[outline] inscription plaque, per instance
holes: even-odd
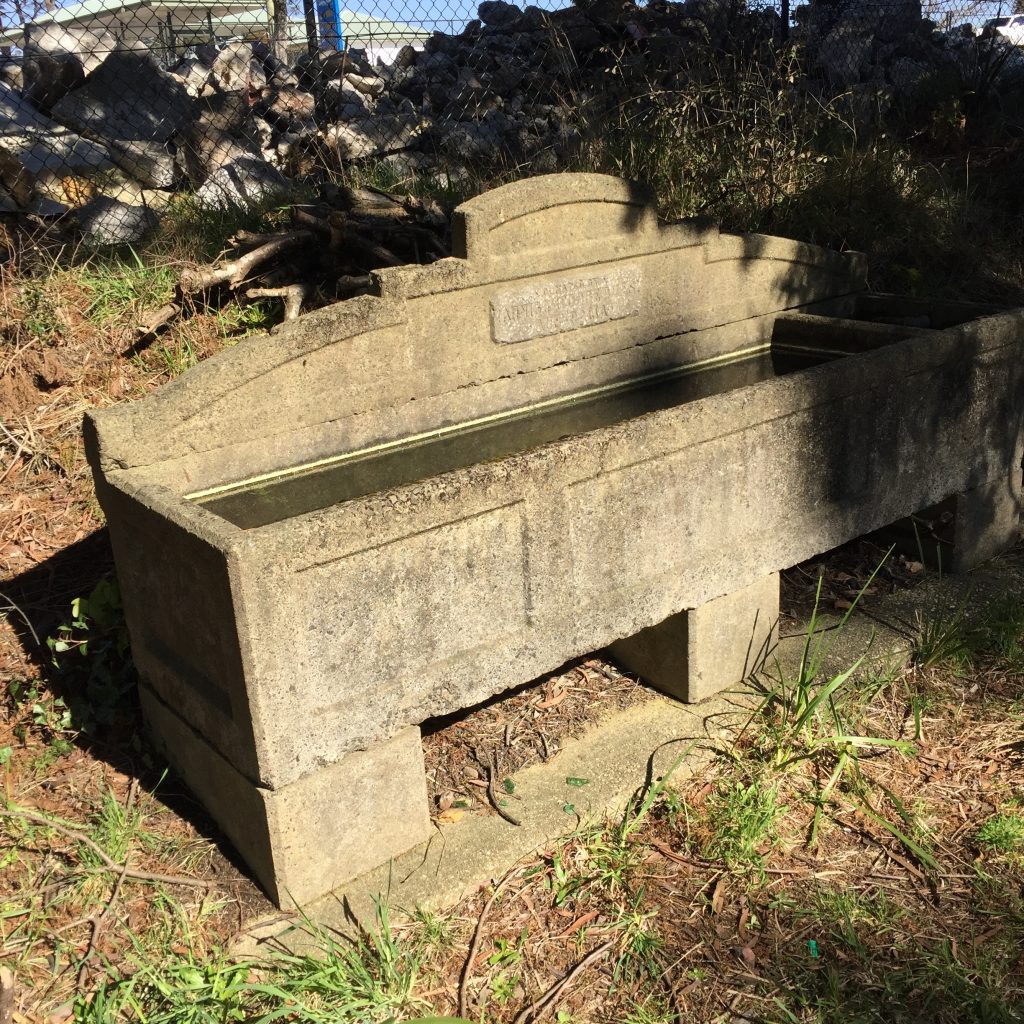
[[[528,286],[496,296],[491,301],[492,338],[497,343],[505,344],[521,342],[638,315],[640,307],[641,271],[636,266],[617,268],[607,272]]]

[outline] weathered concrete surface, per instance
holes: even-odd
[[[247,863],[266,892],[280,906],[302,906],[334,887],[339,876],[358,876],[431,836],[420,730],[411,726],[370,750],[353,752],[329,767],[277,790],[255,787],[144,685],[140,691],[144,713],[159,747],[192,790],[203,794],[204,803]]]
[[[952,572],[964,572],[1006,550],[1009,538],[1014,538],[1019,534],[1022,503],[1022,477],[1018,471],[986,482],[955,496]],[[1020,466],[1019,452],[1013,465]]]
[[[474,199],[458,212],[455,259],[379,273],[377,296],[353,300],[225,352],[144,400],[89,415],[87,447],[111,530],[136,659],[147,686],[257,790],[284,790],[429,718],[464,708],[579,656],[743,589],[799,561],[948,497],[996,482],[1019,494],[1024,313],[945,307],[940,330],[911,303],[911,323],[863,324],[863,319],[905,319],[863,295],[863,261],[786,240],[722,235],[704,223],[658,226],[649,196],[635,186],[591,174],[527,180]],[[739,366],[735,387],[678,404],[645,406],[642,391],[624,418],[536,439],[529,425],[565,397],[653,375]],[[289,493],[306,501],[321,473],[352,474],[401,442],[406,463],[429,456],[450,426],[473,421],[467,458],[338,500],[331,493],[251,523],[214,512],[223,496]],[[791,341],[795,328],[782,311],[796,311],[822,351],[861,353],[780,377],[744,376],[748,356]],[[526,423],[523,444],[479,463],[479,440],[493,425]],[[1020,519],[1010,508],[994,528],[1004,544],[1012,543]],[[339,882],[352,866],[337,856],[329,872]],[[174,761],[189,759],[184,730]],[[203,798],[212,781],[194,782]]]
[[[667,694],[688,702],[702,701],[743,679],[758,669],[775,646],[779,613],[779,574],[774,572],[761,580],[712,600],[696,608],[677,613],[657,624],[612,644],[610,650],[616,660]]]
[[[576,830],[579,820],[597,825],[622,813],[629,798],[652,780],[663,777],[684,753],[669,783],[680,788],[713,757],[715,748],[728,750],[731,740],[763,698],[760,690],[748,683],[693,707],[660,697],[615,715],[565,745],[550,761],[527,768],[514,776],[516,800],[513,811],[523,824],[517,828],[495,816],[467,815],[455,822],[439,826],[427,841],[344,885],[306,908],[312,920],[353,936],[375,925],[375,899],[385,898],[391,910],[443,909],[513,868],[516,863]],[[963,575],[929,576],[914,588],[868,599],[867,613],[855,612],[840,631],[840,615],[826,612],[819,614],[817,640],[822,644],[821,677],[826,680],[860,662],[852,681],[895,673],[910,662],[913,638],[906,625],[919,619],[980,614],[986,603],[1024,589],[1024,546]],[[310,946],[309,934],[278,914],[271,918],[249,920],[241,931],[232,950],[240,956],[257,955],[268,939],[297,952]],[[771,653],[761,674],[762,684],[771,687],[781,678],[794,679],[798,675],[806,638],[806,622],[788,630]],[[589,779],[586,788],[567,787],[566,777]],[[564,803],[571,801],[579,815],[565,813]]]

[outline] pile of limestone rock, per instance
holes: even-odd
[[[131,241],[155,222],[162,197],[185,190],[210,206],[259,201],[317,170],[352,162],[386,160],[406,172],[456,174],[467,167],[493,164],[537,172],[559,170],[623,103],[677,82],[687,51],[710,54],[777,41],[780,23],[774,9],[754,10],[733,0],[651,0],[642,7],[620,0],[597,0],[555,11],[486,0],[459,34],[433,33],[421,51],[406,46],[390,66],[372,66],[359,51],[303,53],[290,62],[280,61],[260,41],[197,46],[170,67],[162,67],[148,48],[89,31],[51,26],[29,28],[22,58],[0,65],[0,209],[56,214],[73,205],[85,232],[98,242]],[[805,45],[805,68],[826,87],[894,94],[947,67],[969,68],[989,45],[967,32],[944,32],[922,17],[919,0],[814,0],[796,11],[795,40]]]

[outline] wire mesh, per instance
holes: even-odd
[[[0,211],[58,218],[73,210],[89,238],[104,245],[135,241],[156,223],[161,207],[178,195],[210,207],[258,203],[299,183],[322,179],[354,166],[385,165],[398,175],[458,176],[481,166],[506,177],[578,167],[589,146],[644,111],[705,65],[742,53],[769,61],[791,46],[799,53],[803,88],[846,92],[882,111],[938,75],[1018,74],[1024,52],[1024,17],[995,3],[952,0],[814,0],[804,6],[751,6],[739,0],[585,0],[521,7],[499,0],[364,0],[359,8],[321,0],[276,5],[245,0],[0,0]]]

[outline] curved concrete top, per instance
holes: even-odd
[[[498,411],[715,354],[694,332],[861,290],[864,286],[864,263],[857,254],[840,254],[786,239],[722,234],[704,220],[660,225],[651,192],[635,183],[597,174],[559,174],[518,181],[472,199],[455,210],[454,256],[428,265],[383,269],[374,275],[376,293],[324,308],[266,335],[245,338],[144,399],[87,415],[87,447],[94,465],[103,472],[151,466],[154,480],[181,494]]]

